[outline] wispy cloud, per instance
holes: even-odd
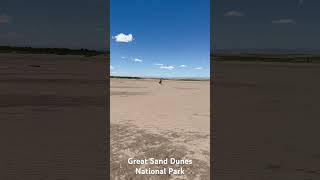
[[[0,15],[0,24],[5,24],[10,22],[11,21],[11,17],[5,14],[1,14],[3,15]]]
[[[278,19],[280,20],[275,20],[271,22],[274,24],[295,24],[295,21],[291,19]]]
[[[176,68],[173,66],[160,66],[161,70],[162,69],[172,70]]]
[[[117,35],[112,37],[113,40],[114,38],[116,42],[121,42],[128,43],[133,41],[134,39],[132,34],[129,34],[127,35],[123,33],[121,33]]]
[[[237,11],[236,11],[232,10],[234,11],[229,11],[224,14],[224,16],[229,17],[240,17],[244,16],[244,13]]]
[[[194,69],[199,70],[204,69],[201,67],[197,67]]]
[[[187,67],[187,65],[181,65],[178,67],[183,68]]]
[[[163,66],[163,64],[157,63],[153,65],[159,66]]]
[[[121,59],[126,59],[126,57],[122,56]]]
[[[117,73],[115,70],[115,67],[111,65],[110,66],[110,74],[113,75]]]
[[[135,57],[134,62],[143,62],[143,60],[136,58]]]

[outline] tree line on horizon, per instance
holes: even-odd
[[[246,62],[244,61],[251,62],[283,62],[300,63],[298,62],[307,63],[320,63],[320,55],[302,54],[263,54],[255,53],[257,54],[251,53],[238,53],[240,54],[234,53],[222,53],[218,54],[216,53],[210,55],[212,60],[217,61],[237,61],[242,62],[240,61]]]
[[[59,48],[42,48],[24,47],[20,47],[4,46],[0,46],[0,53],[8,53],[27,54],[47,54],[66,55],[74,55],[93,56],[107,54],[108,54],[108,50],[107,52],[94,50],[84,49],[79,49]]]

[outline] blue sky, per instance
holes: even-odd
[[[112,75],[131,76],[173,77],[209,77],[210,51],[210,0],[204,0],[199,1],[191,0],[111,0],[110,5],[111,9],[110,14],[110,25],[111,29],[110,34],[111,41],[110,45],[111,57],[111,67]]]
[[[302,48],[319,49],[320,45],[319,0],[213,0],[212,16],[213,31],[214,29],[212,47],[220,49],[249,48],[262,49],[266,48],[281,49],[289,49]],[[91,49],[104,50],[109,48],[108,13],[109,8],[106,0],[24,0],[1,0],[0,7],[0,45],[48,47],[85,48]],[[209,36],[208,30],[209,8],[209,0],[111,0],[111,11],[112,27],[111,37],[120,33],[133,34],[135,40],[123,46],[112,41],[111,43],[114,53],[122,53],[128,56],[140,56],[148,60],[140,51],[152,53],[161,60],[170,61],[167,57],[171,57],[170,52],[165,49],[187,52],[197,57],[196,53],[202,54],[199,50],[207,48],[206,43]],[[156,54],[162,51],[167,53],[163,58]]]
[[[320,0],[234,0],[215,0],[213,6],[212,12],[213,16],[213,28],[214,32],[213,37],[213,44],[216,49],[297,49],[301,48],[312,49],[319,49],[320,45],[320,38],[319,34],[320,30],[320,25],[319,21],[320,13]]]
[[[22,46],[45,47],[85,48],[100,50],[104,50],[109,47],[107,40],[109,32],[108,31],[107,5],[106,0],[30,0],[1,0],[0,7],[0,45]]]

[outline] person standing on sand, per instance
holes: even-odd
[[[162,77],[159,82],[160,85],[162,85],[162,79],[163,81]]]

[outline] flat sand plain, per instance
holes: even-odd
[[[163,85],[159,85],[157,79],[122,79],[112,78],[110,86],[111,88],[110,92],[111,96],[110,102],[111,122],[111,179],[209,179],[210,157],[210,81],[190,81],[164,80]],[[138,165],[128,165],[127,158],[144,159],[152,158],[161,159],[169,158],[184,159],[190,159],[193,161],[192,165],[181,165],[185,170],[186,175],[135,175],[135,168],[144,166]],[[155,169],[163,167],[170,167],[170,165],[148,165],[144,167],[149,168]]]
[[[255,63],[243,62],[221,62],[215,61],[213,65],[214,78],[212,89],[212,125],[215,136],[213,140],[213,159],[215,163],[213,174],[213,179],[234,180],[283,180],[320,179],[320,144],[318,140],[320,136],[320,120],[319,116],[320,98],[320,65],[309,63],[265,63],[259,62]]]
[[[107,117],[107,88],[107,65],[106,57],[102,56],[93,57],[71,56],[13,54],[0,54],[0,179],[4,180],[23,179],[27,180],[36,179],[61,179],[94,180],[107,178],[106,168],[104,140]]]

